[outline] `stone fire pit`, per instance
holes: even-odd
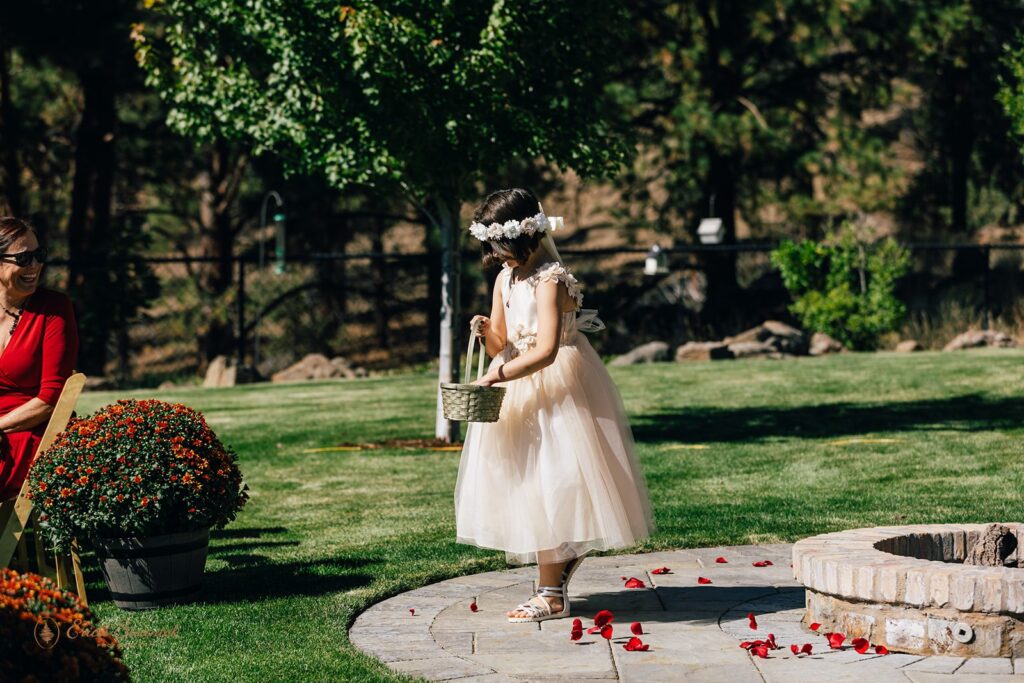
[[[862,637],[895,651],[925,655],[936,654],[994,657],[1024,656],[1024,569],[962,565],[968,551],[989,525],[985,524],[948,524],[857,529],[812,537],[797,542],[793,549],[794,576],[807,587],[805,623],[821,623],[820,632],[842,632],[849,638]],[[1017,537],[1019,549],[1024,538],[1024,525],[1005,523]]]

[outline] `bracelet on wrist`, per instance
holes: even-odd
[[[499,380],[500,381],[506,381],[506,377],[504,375],[503,370],[505,363],[503,363],[498,367],[497,372],[497,373]]]

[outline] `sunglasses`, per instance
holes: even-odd
[[[0,261],[12,262],[19,267],[26,267],[32,264],[33,259],[42,265],[46,264],[48,253],[45,247],[40,247],[33,251],[26,251],[14,254],[0,254]]]

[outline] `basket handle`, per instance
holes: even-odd
[[[486,353],[482,343],[472,330],[470,334],[470,339],[467,351],[466,364],[463,380],[463,384],[469,384],[472,365],[473,356],[477,342],[481,343],[478,361],[477,380],[481,377],[483,373],[484,362]]]

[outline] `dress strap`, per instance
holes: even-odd
[[[582,306],[583,296],[578,282],[575,277],[571,274],[561,262],[553,261],[545,265],[534,274],[531,279],[537,282],[552,280],[564,283],[570,296],[575,302],[575,309],[578,313]]]

